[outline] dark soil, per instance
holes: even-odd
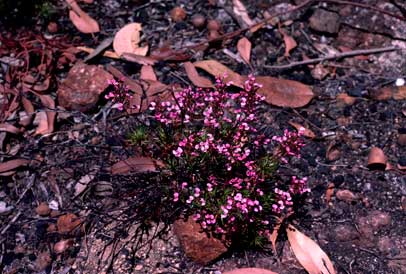
[[[308,176],[311,190],[302,213],[294,220],[296,227],[318,243],[334,263],[338,273],[406,273],[406,173],[395,166],[406,166],[406,145],[398,141],[400,133],[406,126],[406,100],[375,100],[385,86],[394,87],[395,80],[406,76],[406,22],[384,16],[378,12],[344,5],[320,4],[280,18],[285,23],[283,27],[299,44],[289,57],[284,57],[284,40],[277,27],[268,27],[247,36],[253,44],[251,62],[252,68],[232,57],[224,49],[237,54],[236,43],[240,36],[203,51],[191,51],[191,61],[210,59],[217,60],[240,74],[266,75],[295,80],[312,86],[316,96],[306,107],[294,109],[264,105],[262,109],[263,126],[268,134],[279,134],[286,128],[293,129],[288,121],[294,121],[313,131],[317,137],[306,141],[302,159],[295,161],[291,167],[280,169],[283,174]],[[168,234],[153,235],[165,225],[151,228],[141,244],[131,239],[140,223],[139,216],[145,216],[146,223],[157,213],[138,208],[154,200],[138,193],[150,193],[157,189],[155,185],[148,185],[148,177],[112,175],[109,169],[113,163],[135,154],[136,150],[128,144],[128,135],[143,118],[136,115],[124,115],[116,110],[107,113],[104,101],[93,113],[86,113],[63,111],[58,114],[55,131],[48,136],[33,136],[28,131],[19,136],[9,135],[4,139],[0,160],[15,158],[36,159],[28,168],[21,168],[13,175],[0,177],[0,199],[13,209],[0,215],[0,273],[105,273],[218,273],[240,267],[261,267],[280,273],[306,273],[289,250],[285,235],[281,235],[278,244],[278,256],[263,251],[233,250],[212,264],[204,267],[198,265],[186,258],[170,230]],[[142,41],[153,50],[166,45],[178,49],[207,39],[207,30],[197,30],[190,22],[191,16],[198,13],[221,22],[222,32],[226,33],[240,29],[236,21],[223,9],[206,1],[159,1],[109,0],[80,5],[93,17],[98,20],[102,31],[94,37],[80,33],[73,27],[61,3],[53,3],[56,7],[55,12],[34,17],[35,25],[21,26],[7,24],[0,27],[1,33],[22,33],[28,29],[54,37],[67,36],[66,41],[95,48],[104,38],[112,36],[118,29],[130,22],[141,22],[143,27]],[[325,45],[335,49],[341,46],[360,49],[397,45],[404,50],[371,55],[367,58],[349,58],[322,63],[329,74],[320,81],[315,77],[313,67],[300,66],[287,70],[277,70],[266,67],[301,60],[304,54],[311,58],[320,57],[320,48],[316,45]],[[321,8],[341,14],[340,32],[332,34],[321,33],[309,28],[309,19],[316,8]],[[49,230],[50,224],[55,224],[60,215],[69,212],[84,218],[86,232],[75,235],[60,235]],[[161,62],[153,67],[159,79],[164,84],[178,83],[183,86],[190,83],[180,62]],[[244,1],[251,18],[263,18],[264,10],[270,13],[300,1]],[[138,79],[141,65],[97,56],[91,63],[104,65],[112,64],[130,77]],[[394,168],[387,170],[372,170],[367,167],[368,153],[373,146],[381,148]],[[361,2],[405,16],[406,6],[402,1],[366,0]],[[175,6],[182,6],[188,15],[184,22],[173,23],[168,12]],[[41,217],[34,211],[41,202],[58,204],[49,217]],[[53,244],[67,238],[74,240],[68,252],[57,254],[53,251]],[[339,93],[347,93],[357,99],[353,105],[340,105],[336,98]],[[59,28],[57,34],[46,33],[49,21],[57,22]],[[75,189],[80,181],[87,185],[85,192],[75,196]],[[58,81],[64,78],[68,68],[57,72]],[[334,195],[326,202],[328,189],[334,188]],[[353,198],[339,194],[344,190],[351,191]],[[100,187],[100,181],[107,182],[108,187]],[[113,239],[117,237],[124,239],[117,244]],[[38,270],[40,264],[46,265],[45,270]],[[132,212],[137,212],[138,218],[132,219]],[[108,256],[113,250],[118,254],[114,257]],[[331,158],[331,150],[336,150],[335,157]],[[55,98],[56,91],[49,92]]]

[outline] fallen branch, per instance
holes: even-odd
[[[361,55],[366,55],[379,53],[391,51],[402,50],[404,49],[392,46],[390,47],[377,48],[371,49],[359,50],[355,50],[341,53],[322,57],[294,62],[284,65],[280,65],[270,66],[266,65],[263,67],[270,69],[289,69],[294,67],[299,66],[318,63],[329,60],[333,60],[338,59],[350,57]]]

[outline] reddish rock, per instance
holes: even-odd
[[[224,274],[276,274],[278,273],[269,270],[258,268],[242,268],[241,269],[237,269],[230,271],[222,273]]]
[[[47,203],[43,202],[39,204],[35,210],[38,215],[43,216],[48,216],[50,214],[51,210],[48,205]]]
[[[200,264],[205,265],[221,256],[221,255],[227,251],[227,248],[223,242],[218,239],[213,237],[209,237],[204,231],[203,233],[201,226],[190,218],[186,222],[183,220],[177,220],[174,224],[174,232],[178,239],[186,255],[195,261]]]
[[[43,252],[39,253],[35,261],[35,267],[36,271],[41,272],[43,271],[51,264],[52,260],[52,259],[49,253],[47,252]]]
[[[99,95],[109,86],[108,81],[110,79],[114,79],[112,75],[104,70],[101,66],[89,65],[82,63],[78,63],[73,66],[69,72],[67,77],[58,88],[58,101],[61,106],[67,109],[74,110],[78,110],[84,112],[90,110],[95,106],[99,99]]]
[[[356,239],[359,237],[359,234],[353,226],[349,225],[338,225],[338,226],[334,228],[334,236],[335,240],[342,242],[355,240]]]
[[[378,229],[388,225],[391,223],[391,217],[388,213],[376,210],[377,211],[373,211],[368,215],[370,222],[371,226],[375,229]]]
[[[352,192],[348,190],[339,190],[336,192],[336,196],[338,200],[344,201],[348,203],[351,203],[357,200],[358,199],[356,195]]]
[[[72,232],[72,231],[80,226],[81,222],[80,218],[76,216],[76,215],[72,213],[68,213],[59,217],[57,221],[57,228],[59,233],[63,233],[63,234]]]
[[[383,236],[385,237],[380,238],[377,243],[377,247],[380,252],[384,254],[388,254],[392,252],[391,251],[395,249],[395,243],[387,236]]]
[[[310,20],[310,27],[315,30],[321,32],[325,32],[333,34],[338,33],[340,25],[340,18],[338,14],[333,12],[331,12],[321,9],[317,9],[311,17]]]

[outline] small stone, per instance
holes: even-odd
[[[66,78],[59,86],[57,94],[59,104],[63,107],[70,110],[78,110],[83,112],[91,110],[95,106],[99,99],[99,95],[109,86],[108,80],[113,79],[113,76],[101,67],[94,65],[89,65],[82,63],[76,63],[70,70]]]
[[[179,22],[183,21],[186,17],[186,13],[184,9],[180,7],[175,7],[170,11],[170,15],[173,21],[175,22]]]
[[[338,200],[344,201],[348,203],[351,203],[357,200],[358,199],[356,195],[352,192],[349,190],[339,190],[336,192],[336,196]]]
[[[136,265],[134,269],[137,271],[141,271],[139,270],[143,269],[143,265],[139,264],[137,265]]]
[[[7,203],[3,201],[0,201],[0,215],[6,215],[10,213],[11,213],[11,212],[14,207],[12,206],[7,206]]]
[[[183,220],[177,220],[174,224],[174,232],[178,239],[186,255],[192,259],[196,262],[200,264],[205,265],[221,256],[221,255],[227,251],[227,248],[223,242],[218,239],[213,237],[209,237],[204,231],[203,233],[201,226],[190,218],[186,222]]]
[[[351,241],[356,239],[359,237],[359,233],[356,230],[352,225],[348,225],[344,224],[342,225],[338,225],[338,226],[334,228],[334,238],[338,241],[344,242],[349,241]]]
[[[60,254],[64,252],[73,245],[73,240],[69,239],[65,240],[61,240],[54,245],[53,249],[56,254]]]
[[[199,14],[195,14],[191,19],[191,21],[194,27],[197,27],[195,28],[200,29],[204,27],[206,23],[206,19],[203,15]]]
[[[39,204],[35,210],[38,215],[41,216],[48,216],[50,214],[51,210],[48,205],[47,203],[43,202]]]
[[[58,30],[58,26],[56,22],[50,22],[47,27],[48,32],[52,34],[57,32]]]
[[[35,261],[35,268],[38,272],[42,272],[43,271],[51,265],[52,259],[49,253],[47,252],[42,252],[40,253],[39,253]]]
[[[388,213],[376,210],[377,211],[372,211],[368,216],[371,225],[374,229],[378,229],[388,225],[391,223],[391,217]]]
[[[394,243],[388,236],[383,236],[385,237],[380,238],[377,243],[377,247],[380,252],[384,254],[389,254],[395,248],[395,244]]]
[[[331,12],[321,9],[317,9],[313,14],[310,19],[310,27],[315,30],[321,32],[326,32],[332,34],[334,34],[338,33],[340,25],[340,18],[338,14],[333,12]]]
[[[221,24],[216,20],[209,20],[207,26],[208,30],[213,31],[219,31],[221,27]]]

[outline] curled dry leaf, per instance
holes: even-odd
[[[69,15],[70,19],[77,29],[83,33],[95,33],[100,31],[99,25],[98,25],[97,21],[96,21],[80,8],[80,7],[75,0],[66,0],[69,6],[70,4],[71,10],[69,11]]]
[[[239,269],[235,269],[230,271],[224,272],[224,274],[277,274],[279,273],[268,270],[260,268],[243,268]]]
[[[283,37],[285,45],[285,51],[284,55],[285,57],[289,57],[290,55],[290,51],[298,46],[294,38],[288,35],[284,30],[280,29],[279,30]]]
[[[309,139],[314,139],[316,137],[315,133],[311,130],[299,124],[292,121],[289,121],[290,126],[291,124],[298,132],[301,128],[305,128],[304,129],[303,135],[306,137],[311,138]]]
[[[208,79],[204,77],[199,75],[194,65],[190,62],[185,62],[184,65],[185,70],[188,77],[193,84],[198,87],[209,88],[213,87],[213,86],[212,82]]]
[[[112,175],[113,174],[125,174],[130,172],[139,173],[149,172],[153,172],[157,171],[157,167],[162,167],[163,163],[157,160],[151,158],[145,157],[130,157],[130,158],[118,162],[114,164],[111,168]]]
[[[237,43],[237,48],[240,55],[243,60],[248,64],[250,64],[250,60],[251,48],[252,46],[250,41],[245,37],[242,37]]]
[[[387,158],[384,153],[381,149],[377,147],[373,147],[370,151],[368,157],[368,163],[367,167],[370,169],[375,170],[385,170],[385,169],[387,165]]]
[[[314,96],[312,89],[308,86],[297,81],[281,79],[272,77],[264,76],[258,76],[256,81],[264,86],[258,90],[258,93],[264,96],[267,103],[281,107],[286,107],[297,108],[302,107],[306,105],[311,101]]]
[[[141,67],[140,78],[142,80],[146,80],[157,81],[157,78],[152,66],[150,65],[144,65]]]
[[[29,101],[26,97],[22,96],[21,99],[22,104],[25,111],[26,116],[25,114],[24,118],[20,119],[20,121],[19,123],[23,126],[27,126],[31,123],[33,116],[33,114],[35,110],[33,105],[30,100]]]
[[[36,94],[40,99],[44,107],[51,110],[47,111],[46,111],[48,126],[48,130],[46,133],[48,134],[53,132],[54,128],[54,123],[56,115],[56,112],[52,109],[55,109],[55,102],[51,96],[47,95]]]
[[[0,132],[5,131],[3,132],[8,132],[14,134],[18,134],[22,131],[21,130],[13,125],[12,125],[8,123],[0,123]]]
[[[42,111],[36,113],[35,118],[33,122],[33,124],[37,126],[36,130],[34,134],[35,135],[39,135],[48,134],[49,130],[49,126],[48,119],[46,112]]]
[[[115,52],[120,56],[124,53],[132,53],[138,55],[145,56],[148,51],[148,46],[139,47],[140,37],[140,32],[142,28],[140,23],[131,23],[126,25],[117,32],[114,38],[113,43],[113,47]]]
[[[273,251],[275,255],[277,254],[276,249],[276,241],[279,234],[279,232],[283,219],[284,218],[277,218],[277,223],[276,223],[270,236],[269,235],[269,240],[271,243]]]
[[[244,84],[244,80],[242,76],[237,73],[236,73],[224,65],[214,60],[206,60],[202,61],[198,61],[192,64],[196,67],[204,70],[210,74],[216,77],[223,77],[224,75],[228,75],[225,79],[226,82],[232,81],[232,85],[243,88]]]
[[[329,183],[329,184],[326,191],[326,203],[329,204],[334,193],[334,189],[335,187],[334,183]]]
[[[123,53],[120,57],[124,60],[131,62],[137,63],[141,65],[153,65],[158,61],[155,59],[150,57],[144,56],[139,55],[131,53]]]
[[[0,163],[0,173],[7,172],[15,169],[21,166],[25,166],[29,164],[30,162],[30,160],[24,159],[13,159],[15,160],[11,160],[4,162]]]
[[[291,225],[289,225],[286,231],[287,232],[288,240],[294,253],[296,257],[300,263],[305,269],[309,274],[334,274],[336,273],[332,263],[326,253],[322,250],[318,244]]]
[[[258,83],[262,84],[262,88],[258,89],[258,93],[264,96],[267,103],[281,107],[287,107],[296,108],[305,106],[311,101],[314,96],[312,89],[308,86],[297,81],[281,79],[267,76],[259,76],[255,78]],[[245,76],[242,76],[220,63],[214,60],[205,60],[193,63],[195,67],[200,68],[212,75],[221,77],[226,74],[225,80],[226,82],[231,81],[232,85],[243,88],[245,80],[249,77]]]

